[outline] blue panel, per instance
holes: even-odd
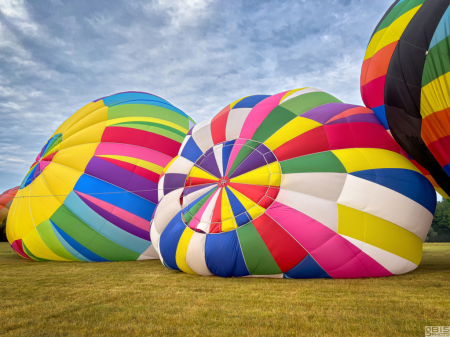
[[[151,221],[151,218],[156,205],[151,202],[140,197],[123,189],[99,179],[93,177],[85,174],[83,174],[76,183],[74,190],[86,194],[90,194],[96,198],[102,200],[136,215],[146,220]]]
[[[150,242],[125,231],[108,221],[93,210],[82,201],[72,190],[64,202],[64,205],[85,223],[96,231],[117,244],[130,250],[140,254],[144,253],[150,247]]]
[[[170,269],[179,270],[179,269],[176,263],[176,253],[178,244],[181,237],[186,227],[184,223],[181,218],[181,211],[174,216],[174,217],[169,223],[166,227],[161,235],[160,240],[160,252],[165,265],[169,267]]]
[[[271,97],[268,95],[254,95],[245,98],[238,102],[233,108],[233,109],[242,108],[252,108],[257,105],[257,104],[263,100],[268,97]]]
[[[224,174],[225,174],[228,164],[232,149],[235,141],[234,140],[232,141],[228,141],[224,143],[223,142],[222,154],[223,170]]]
[[[30,184],[33,180],[33,178],[35,171],[39,165],[40,164],[36,164],[35,166],[29,173],[25,178],[21,185],[20,184],[20,189],[22,189]]]
[[[120,93],[109,96],[102,99],[105,106],[110,106],[129,101],[138,100],[151,100],[157,102],[169,103],[167,101],[157,96],[151,94],[140,92],[122,92],[124,93]]]
[[[246,214],[246,210],[245,208],[231,190],[227,187],[224,189],[226,189],[227,195],[232,209],[234,216],[243,215],[246,217],[245,212]]]
[[[107,262],[109,261],[105,259],[96,254],[85,247],[68,235],[55,224],[52,221],[52,225],[57,231],[64,239],[65,241],[77,251],[88,259],[95,262]]]
[[[307,255],[299,264],[284,274],[288,278],[302,279],[317,278],[331,278],[315,260],[310,256],[312,255]]]
[[[372,108],[372,110],[380,122],[386,130],[389,130],[389,126],[388,124],[384,105],[378,107]]]
[[[189,139],[187,142],[184,147],[182,151],[181,156],[189,160],[194,163],[195,163],[198,159],[203,153],[198,146],[192,136],[191,135]]]
[[[251,219],[250,215],[246,212],[244,213],[239,215],[235,217],[235,221],[236,221],[238,227],[239,227],[248,223],[252,220]]]
[[[450,164],[447,165],[443,168],[445,172],[449,175],[450,175]]]
[[[431,41],[430,45],[428,49],[429,50],[435,46],[437,44],[448,37],[450,34],[450,8],[449,6],[444,14],[439,23]]]
[[[232,277],[230,276],[238,277],[250,275],[246,266],[242,253],[236,231],[231,231],[218,234],[207,234],[205,245],[205,258],[208,269],[215,275],[223,277]]]
[[[434,188],[425,176],[415,171],[404,169],[376,169],[372,170],[369,170],[354,172],[351,175],[376,183],[404,195],[418,203],[427,209],[433,214],[434,214],[436,207],[436,197]]]

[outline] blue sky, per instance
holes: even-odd
[[[107,0],[37,1],[2,0],[0,14],[0,191],[19,184],[39,151],[56,128],[77,109],[95,99],[121,91],[145,91],[161,96],[193,117],[197,122],[213,116],[229,103],[241,97],[253,94],[272,94],[290,89],[307,86],[318,87],[349,103],[362,104],[359,91],[359,74],[366,45],[375,26],[393,0],[254,0],[250,1],[198,0],[111,1]]]

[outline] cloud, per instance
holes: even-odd
[[[93,1],[52,0],[46,2],[2,1],[0,9],[0,142],[2,150],[0,157],[0,191],[19,184],[38,152],[59,124],[83,105],[95,99],[118,92],[135,90],[150,92],[165,98],[198,121],[211,117],[232,101],[251,94],[271,94],[303,86],[316,86],[335,95],[346,102],[361,103],[359,92],[359,73],[365,48],[373,29],[390,4],[391,0],[328,0],[314,1],[284,0],[260,1],[244,0],[222,1],[215,0]]]

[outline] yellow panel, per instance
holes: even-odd
[[[222,222],[221,228],[222,232],[227,232],[233,230],[237,228],[237,225],[234,219],[235,218],[231,219],[230,219],[223,221]]]
[[[18,205],[22,199],[20,197],[22,196],[23,190],[18,190],[18,191],[11,205],[8,215],[6,227],[6,233],[8,241],[11,245],[15,240],[19,239],[19,238],[15,236],[13,229],[15,225],[14,219],[16,211]]]
[[[247,209],[247,210],[257,205],[256,203],[235,189],[230,186],[228,186],[228,187],[238,199],[245,209]]]
[[[96,124],[108,121],[108,107],[105,106],[95,111],[94,111],[73,125],[63,134],[65,140],[66,139],[80,131]]]
[[[199,168],[194,166],[191,170],[189,176],[192,177],[206,179],[217,181],[219,179]]]
[[[230,231],[236,228],[237,228],[237,224],[233,215],[231,208],[225,188],[224,187],[222,194],[221,208],[222,230],[224,232]]]
[[[29,203],[29,199],[31,187],[31,185],[27,185],[22,191],[21,198],[15,200],[14,205],[17,200],[17,207],[14,212],[13,222],[11,223],[8,218],[7,229],[8,225],[12,231],[13,237],[12,241],[16,240],[21,239],[27,235],[31,231],[35,229],[31,216]]]
[[[423,118],[424,118],[432,114],[432,113],[446,109],[450,106],[450,97],[449,93],[450,73],[446,73],[431,82],[421,89],[421,107],[420,111]]]
[[[421,6],[421,4],[407,12],[397,19],[388,27],[376,33],[371,40],[367,49],[364,60],[370,58],[380,50],[386,46],[396,41],[398,41],[409,23]]]
[[[390,222],[367,213],[338,204],[339,220],[338,233],[344,235],[354,238],[399,256],[412,262],[419,266],[422,256],[422,240],[417,236],[411,232]]]
[[[265,165],[252,171],[246,173],[237,177],[230,179],[231,182],[247,184],[254,185],[269,186],[269,184],[272,186],[279,186],[281,182],[281,171],[280,166],[278,162],[275,162],[268,165]]]
[[[69,167],[78,171],[83,172],[85,171],[87,165],[94,155],[97,147],[99,143],[92,143],[88,144],[84,144],[71,147],[67,149],[64,149],[58,152],[51,162],[59,164],[63,166]]]
[[[263,143],[273,151],[285,143],[306,132],[322,125],[319,123],[310,119],[306,118],[300,116],[295,118],[285,125]]]
[[[65,121],[60,125],[53,135],[60,133],[64,133],[71,127],[86,116],[95,111],[105,106],[102,100],[97,102],[92,102],[84,106],[77,111],[73,114]]]
[[[391,168],[408,169],[421,173],[409,160],[398,153],[383,149],[363,148],[354,148],[352,149],[334,150],[332,151],[338,158],[344,166],[348,173],[359,171],[374,169]]]
[[[182,127],[177,124],[164,120],[156,118],[150,117],[122,117],[120,118],[113,119],[107,121],[107,126],[110,126],[122,123],[129,122],[142,122],[142,121],[155,123],[168,126],[183,132],[187,134],[189,130]]]
[[[37,257],[48,260],[59,261],[70,261],[57,255],[50,250],[45,244],[40,237],[36,229],[33,229],[22,239],[25,245],[32,254]]]
[[[178,243],[176,253],[176,263],[179,269],[184,272],[191,274],[197,275],[188,265],[186,261],[186,256],[189,243],[194,233],[194,231],[188,227],[186,227]]]
[[[99,143],[101,140],[104,130],[106,126],[106,122],[102,122],[97,124],[96,124],[80,131],[68,138],[64,139],[60,145],[60,150],[82,144]]]
[[[280,104],[287,98],[293,94],[299,91],[304,90],[309,88],[307,87],[303,87],[305,88],[301,88],[288,91],[281,99],[280,102]]]
[[[41,223],[49,219],[57,209],[61,206],[61,202],[57,197],[53,196],[53,194],[43,179],[42,175],[40,175],[30,184],[31,188],[31,196],[29,200],[29,205],[31,212],[32,218],[36,226]]]
[[[146,161],[135,158],[117,155],[100,155],[97,157],[104,157],[118,160],[132,164],[141,167],[159,174],[161,174],[164,168],[160,166]]]
[[[80,177],[83,173],[59,164],[52,162],[46,168],[41,174],[49,187],[53,193],[63,203],[66,197],[73,189],[76,183]]]

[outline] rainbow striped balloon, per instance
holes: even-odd
[[[45,145],[24,179],[12,205],[7,224],[7,238],[17,253],[26,258],[41,261],[49,260],[68,261],[118,261],[158,258],[150,240],[150,222],[158,200],[157,184],[162,170],[176,155],[188,131],[194,123],[187,115],[163,99],[151,94],[136,92],[125,92],[102,98],[86,105],[76,112],[59,127]]]
[[[6,230],[6,223],[10,208],[13,200],[19,188],[18,186],[17,186],[6,191],[1,194],[0,195],[0,240],[3,241],[5,237],[6,233],[5,228]]]
[[[381,122],[413,160],[423,167],[422,171],[429,179],[440,194],[450,201],[450,96],[449,92],[450,76],[450,4],[449,0],[396,0],[376,27],[369,43],[362,68],[361,79],[361,92],[365,105],[373,110]]]
[[[405,153],[386,131],[370,109],[343,103],[333,96],[314,88],[303,88],[269,96],[250,96],[232,103],[213,118],[198,124],[189,132],[178,155],[164,170],[159,183],[160,200],[151,227],[151,239],[164,264],[169,268],[199,275],[284,277],[289,278],[348,278],[385,276],[404,273],[415,269],[421,261],[422,245],[430,227],[436,205],[435,193],[431,184],[408,159]]]

